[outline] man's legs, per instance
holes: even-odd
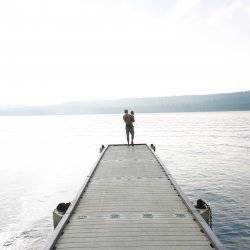
[[[134,142],[133,144],[134,138],[134,127],[132,127],[130,131],[131,135],[131,143],[133,146]]]
[[[129,130],[126,126],[126,131],[127,141],[128,146],[129,144]]]

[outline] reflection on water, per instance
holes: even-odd
[[[84,115],[80,116],[49,116],[15,117],[0,117],[0,186],[1,208],[0,247],[6,249],[43,249],[49,235],[52,231],[52,211],[59,202],[71,201],[93,165],[98,155],[98,150],[101,144],[120,143],[125,143],[124,126],[120,115]],[[194,201],[198,198],[203,198],[211,204],[213,211],[213,229],[228,249],[249,249],[250,241],[250,203],[249,198],[250,182],[250,112],[220,112],[214,113],[141,114],[137,114],[135,128],[137,142],[155,143],[158,154],[187,195]]]

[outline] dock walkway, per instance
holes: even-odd
[[[181,190],[165,167],[151,149],[145,144],[138,144],[133,147],[124,145],[109,145],[102,153],[99,160],[64,216],[56,228],[46,249],[77,249],[126,250],[130,249],[159,250],[165,249],[192,250],[224,249],[220,242]]]

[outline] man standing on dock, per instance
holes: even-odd
[[[128,111],[129,110],[124,110],[124,112],[123,119],[126,125],[125,129],[126,127],[127,142],[129,146],[129,132],[131,135],[131,144],[133,147],[134,143],[133,144],[134,137],[134,128],[133,123],[135,120],[134,121],[134,116],[133,114],[129,114]]]

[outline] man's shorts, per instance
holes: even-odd
[[[134,126],[132,125],[126,125],[126,134],[132,133],[130,134],[133,135],[134,135]]]

